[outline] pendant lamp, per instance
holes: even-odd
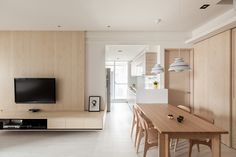
[[[180,72],[187,71],[191,70],[190,66],[185,61],[184,63],[184,59],[180,57],[180,48],[179,50],[179,57],[177,57],[174,59],[174,63],[171,64],[168,70],[168,71],[173,72]]]
[[[153,68],[152,69],[151,73],[154,74],[159,74],[164,72],[164,68],[159,64],[155,64]]]

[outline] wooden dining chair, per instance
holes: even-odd
[[[132,138],[134,128],[137,124],[137,117],[135,109],[135,106],[133,106],[132,110],[133,108],[133,116],[132,123],[131,132],[131,136]]]
[[[212,142],[211,139],[190,139],[189,142],[189,157],[191,157],[192,149],[192,148],[195,144],[196,146],[197,144],[198,152],[200,152],[200,148],[199,146],[200,144],[208,146],[211,150],[212,146]],[[196,116],[199,118],[212,124],[214,124],[214,120],[212,119],[208,119],[204,117],[194,114]]]
[[[171,139],[170,142],[170,146],[171,148],[174,142],[174,153],[175,151],[176,153],[177,146],[179,141],[178,137],[176,140],[175,138],[175,142],[174,139]],[[191,113],[191,108],[187,106],[182,105],[178,105],[177,107],[189,113]]]
[[[135,143],[134,141],[135,144],[134,145],[136,146],[137,139],[140,126],[139,125],[139,120],[137,114],[137,106],[135,105],[133,105],[133,118],[131,132],[131,138],[133,135],[134,127],[135,129]]]
[[[158,146],[158,131],[152,126],[154,125],[150,125],[150,120],[143,114],[141,113],[143,112],[138,112],[138,117],[140,122],[140,126],[141,126],[140,130],[144,131],[142,132],[140,131],[138,142],[137,151],[138,153],[140,142],[142,137],[144,137],[144,152],[143,157],[146,157],[147,152],[151,147]]]

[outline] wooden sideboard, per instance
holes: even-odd
[[[40,111],[42,112],[34,112],[36,113],[30,112],[16,112],[0,112],[0,119],[46,119],[47,121],[47,129],[48,131],[53,130],[101,130],[103,129],[103,125],[106,113],[105,111],[97,112],[88,112],[84,111],[80,112],[46,112]],[[2,129],[5,130],[9,130],[7,129]],[[16,130],[18,129],[13,129]],[[25,129],[20,129],[23,130]]]

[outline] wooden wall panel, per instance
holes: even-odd
[[[231,31],[226,31],[211,38],[206,40],[199,43],[194,46],[194,112],[203,116],[207,118],[213,118],[215,121],[215,125],[216,125],[228,131],[230,133],[227,135],[222,135],[222,142],[229,146],[231,145],[230,134],[231,131],[230,126],[231,118],[230,120],[231,98],[231,70]]]
[[[195,45],[194,46],[194,104],[194,110],[195,114],[199,114],[204,117],[210,118],[214,118],[213,113],[210,106],[208,102],[208,79],[207,74],[209,69],[208,68],[207,62],[208,58],[208,40],[205,40]]]
[[[189,71],[179,72],[168,72],[168,70],[170,66],[174,61],[174,60],[176,57],[180,57],[184,58],[184,61],[190,64],[190,55],[192,50],[190,49],[181,49],[179,54],[179,49],[166,49],[165,52],[165,88],[169,89],[168,90],[168,102],[171,104],[176,106],[180,105],[191,106],[190,103],[191,88],[190,83],[190,73]]]
[[[69,31],[62,32],[52,31],[10,31],[8,32],[0,32],[0,73],[1,71],[0,80],[0,109],[6,111],[13,111],[26,110],[30,108],[39,108],[48,111],[84,111],[84,98],[85,56],[85,32]],[[14,84],[13,82],[15,77],[55,77],[57,82],[57,103],[48,105],[42,104],[14,104]]]
[[[235,95],[236,89],[236,29],[233,29],[232,32],[232,147],[236,149],[236,93]]]

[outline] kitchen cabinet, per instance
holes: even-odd
[[[134,76],[153,75],[151,72],[152,68],[157,62],[157,53],[155,52],[146,52],[144,53],[143,53],[135,57],[131,63],[131,75]]]

